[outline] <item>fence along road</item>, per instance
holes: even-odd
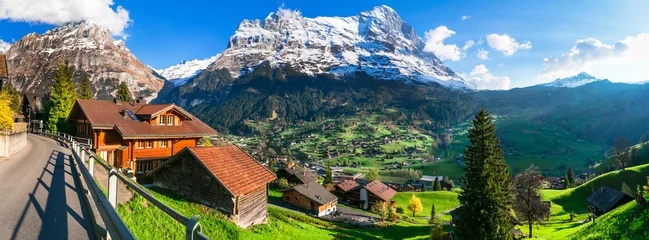
[[[69,149],[60,143],[49,138],[28,134],[26,147],[8,158],[0,159],[0,239],[95,239],[92,224],[92,220],[83,201],[84,196],[80,190],[79,173],[72,163]]]

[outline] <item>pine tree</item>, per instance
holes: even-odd
[[[57,72],[54,79],[49,100],[49,107],[47,123],[47,129],[51,131],[68,132],[72,129],[66,121],[68,115],[77,97],[73,80],[73,74],[68,62],[67,61],[63,64],[59,64]]]
[[[464,153],[466,165],[466,183],[459,197],[462,206],[459,210],[462,221],[457,222],[457,234],[462,239],[511,239],[510,232],[512,225],[508,214],[512,206],[511,183],[507,166],[504,161],[503,152],[499,145],[499,141],[495,135],[495,124],[484,108],[473,119],[473,126],[469,131],[470,146],[467,146]]]
[[[127,102],[131,101],[132,98],[130,90],[129,90],[127,85],[123,80],[118,87],[117,95],[116,97],[123,102]]]
[[[88,78],[86,73],[84,72],[81,79],[78,96],[79,99],[93,99],[93,94],[91,88],[90,82]]]
[[[433,190],[436,191],[440,191],[442,190],[440,181],[439,177],[436,177],[434,182],[433,185]]]
[[[333,183],[332,173],[329,160],[328,162],[327,160],[326,167],[326,171],[325,180],[324,178],[323,184],[328,184]]]
[[[432,224],[435,220],[437,220],[436,212],[435,210],[435,206],[433,202],[431,209],[430,221],[428,222]]]
[[[570,188],[575,186],[575,178],[574,173],[572,169],[573,168],[569,168],[566,177],[566,187]]]

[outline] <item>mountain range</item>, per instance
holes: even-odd
[[[109,100],[113,97],[119,82],[125,81],[135,96],[156,103],[175,103],[186,108],[221,132],[248,133],[252,131],[243,123],[249,119],[274,119],[282,121],[309,120],[384,110],[389,108],[398,110],[394,118],[428,131],[437,131],[467,120],[479,106],[485,105],[499,114],[516,114],[526,112],[531,116],[545,116],[552,114],[570,119],[570,113],[592,111],[602,114],[614,114],[606,109],[591,109],[592,100],[623,112],[620,123],[647,129],[637,121],[647,112],[625,104],[645,105],[645,100],[639,97],[647,91],[644,85],[620,84],[598,79],[585,73],[540,85],[506,91],[474,91],[475,87],[449,68],[433,54],[423,50],[425,44],[412,28],[389,6],[378,6],[354,16],[305,18],[293,11],[281,9],[260,20],[243,20],[229,40],[228,46],[223,52],[202,60],[185,61],[165,69],[154,70],[137,59],[121,41],[113,39],[107,29],[88,21],[66,24],[40,34],[32,33],[11,44],[0,45],[7,56],[11,83],[20,90],[30,92],[46,92],[50,87],[57,65],[67,61],[75,68],[75,80],[80,80],[81,72],[86,72],[90,78],[96,98]],[[608,141],[608,136],[591,136],[598,141]],[[568,107],[572,112],[554,112]],[[586,127],[575,131],[584,134]]]

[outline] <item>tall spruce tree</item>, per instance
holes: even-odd
[[[129,91],[128,87],[124,81],[121,81],[119,85],[116,97],[122,101],[123,102],[127,102],[131,101],[132,98],[130,90]]]
[[[81,99],[93,99],[93,94],[91,88],[90,82],[86,73],[84,72],[83,72],[79,88],[78,98]]]
[[[54,78],[53,84],[51,88],[51,93],[49,99],[48,109],[47,129],[51,131],[68,132],[72,129],[66,121],[67,116],[72,108],[77,96],[73,79],[73,72],[67,61],[63,64],[59,64],[57,72]]]
[[[575,178],[574,173],[572,169],[573,168],[569,168],[565,178],[566,186],[567,188],[571,188],[575,186]]]
[[[442,189],[439,177],[436,177],[433,184],[433,190],[436,191],[441,191]]]
[[[495,134],[495,124],[484,108],[473,118],[473,126],[469,131],[470,146],[467,146],[464,153],[466,165],[466,183],[463,187],[463,192],[458,196],[462,206],[459,211],[462,220],[457,222],[457,229],[460,239],[511,239],[510,232],[512,224],[508,215],[512,205],[511,182],[508,168],[504,161],[503,152],[499,145],[499,141]]]
[[[327,160],[326,167],[326,171],[325,178],[323,182],[323,184],[328,184],[333,183],[332,173],[329,160],[328,162]]]

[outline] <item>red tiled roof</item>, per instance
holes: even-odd
[[[86,100],[78,99],[72,111],[73,112],[77,109],[83,112],[93,127],[114,127],[125,139],[132,138],[163,137],[196,137],[214,135],[218,134],[215,130],[196,118],[188,119],[182,122],[182,125],[172,126],[164,126],[152,125],[145,121],[135,121],[130,118],[124,118],[123,111],[127,109],[134,113],[150,105],[141,103],[135,103],[123,102],[118,105],[112,101],[100,100]],[[172,106],[178,109],[183,109],[174,105],[165,105]],[[161,105],[153,105],[157,107]]]
[[[244,195],[262,187],[276,178],[276,175],[256,161],[241,149],[234,144],[229,146],[205,147],[197,147],[187,148],[198,160],[202,162],[215,177],[232,193],[236,196]]]
[[[374,180],[363,187],[385,201],[390,201],[390,200],[397,192],[383,183],[377,180]]]
[[[340,188],[345,192],[349,191],[359,186],[359,184],[355,181],[345,181],[341,183],[340,183],[337,185],[336,186]]]

